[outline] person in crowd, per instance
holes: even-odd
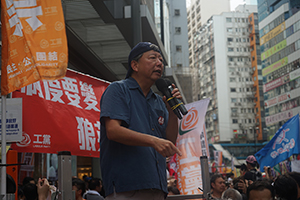
[[[230,183],[232,183],[234,177],[234,173],[231,172],[227,174],[227,181]]]
[[[101,171],[103,176],[104,187],[106,194],[106,199],[121,199],[125,196],[132,195],[131,199],[164,199],[167,194],[166,161],[166,157],[181,153],[175,145],[178,133],[178,119],[167,102],[165,95],[163,98],[153,92],[151,88],[154,83],[161,77],[164,70],[163,60],[160,49],[155,45],[149,42],[139,42],[131,51],[128,58],[129,68],[125,80],[117,81],[110,84],[105,91],[102,96],[100,104],[101,111],[100,120],[101,125],[100,154]],[[172,94],[174,98],[182,98],[178,89],[172,84],[173,89]]]
[[[233,179],[233,183],[234,187],[233,188],[239,192],[242,196],[242,198],[243,200],[247,200],[247,194],[246,196],[247,190],[247,184],[243,176],[241,176]]]
[[[167,181],[168,185],[167,183],[168,188],[169,186],[176,187],[177,187],[177,181],[174,176],[172,176],[168,178]]]
[[[177,187],[172,186],[168,186],[167,188],[168,192],[168,196],[171,195],[179,195],[180,193],[180,192]]]
[[[102,179],[100,179],[100,183],[102,187],[101,188],[100,192],[99,192],[101,196],[105,198],[106,197],[103,185],[103,183]]]
[[[221,199],[222,193],[226,190],[225,181],[222,175],[220,174],[214,174],[213,176],[212,174],[210,181],[211,187],[211,191],[212,192],[208,193],[208,198],[211,200],[217,200]]]
[[[247,166],[243,163],[240,168],[240,172],[241,176],[244,176],[247,171],[248,171]]]
[[[25,200],[46,200],[48,196],[50,193],[49,187],[49,183],[47,179],[43,178],[44,179],[39,178],[37,184],[29,183],[25,184],[23,187],[23,193],[25,197]]]
[[[247,194],[248,200],[274,200],[275,194],[275,192],[271,181],[267,179],[262,179],[264,180],[258,180],[253,182],[247,189]]]
[[[85,175],[82,177],[84,177],[83,180],[85,182],[86,190],[90,189],[88,187],[89,182],[92,178],[93,177],[89,177]]]
[[[274,182],[274,186],[275,192],[276,197],[280,197],[281,199],[292,200],[296,200],[298,195],[298,188],[297,183],[292,177],[287,174],[283,174],[285,175],[279,175]]]
[[[27,184],[28,183],[36,184],[35,183],[35,182],[34,178],[27,176],[29,177],[25,177],[22,182],[22,184],[23,186]]]
[[[75,199],[78,200],[83,200],[83,194],[85,193],[86,189],[85,182],[78,178],[74,178],[73,180],[72,178],[72,190],[76,191],[75,192]]]
[[[242,196],[237,190],[230,188],[226,190],[225,190],[222,195],[222,199],[225,200],[243,200]]]
[[[262,176],[261,172],[260,172],[255,168],[260,166],[258,164],[258,163],[256,159],[253,155],[251,155],[246,158],[247,167],[248,171],[246,172],[244,176],[245,180],[248,180],[249,185],[250,184],[254,181],[258,180],[262,180]]]
[[[274,178],[271,173],[271,168],[268,166],[264,166],[265,177],[273,181],[274,181]]]
[[[99,178],[93,178],[89,181],[88,186],[89,190],[84,194],[83,198],[87,200],[104,200],[104,199],[100,194],[101,188],[102,190],[102,185]]]
[[[297,200],[300,200],[300,173],[298,172],[290,172],[287,174],[291,177],[296,181],[298,190]]]

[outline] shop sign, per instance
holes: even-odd
[[[22,99],[20,98],[15,98],[11,99],[10,97],[10,99],[6,99],[6,141],[9,142],[18,142],[22,140]],[[2,120],[0,117],[0,139],[1,141],[2,125]],[[0,108],[1,116],[2,114],[2,105]]]
[[[298,78],[299,76],[300,78],[300,68],[291,72],[290,73],[290,80],[293,80]]]
[[[263,88],[264,92],[266,92],[271,90],[277,87],[282,85],[287,82],[288,82],[289,78],[289,75],[284,75],[286,76],[283,76],[273,81],[269,82],[264,85],[263,84]]]
[[[288,57],[286,57],[282,59],[263,69],[262,71],[262,75],[265,76],[284,66],[287,64],[288,64]]]
[[[268,33],[261,38],[260,41],[260,45],[262,45],[270,40],[285,30],[285,22],[283,22]]]
[[[281,50],[286,47],[287,43],[286,40],[284,40],[279,43],[270,48],[266,51],[261,54],[261,60],[264,60],[276,53],[280,51]]]

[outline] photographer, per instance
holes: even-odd
[[[247,189],[247,184],[245,180],[241,175],[240,177],[234,178],[233,181],[234,189],[236,189],[242,196],[243,200],[247,200],[247,195],[246,197]]]
[[[38,184],[28,183],[24,185],[23,190],[24,195],[26,200],[46,200],[48,196],[50,191],[49,188],[49,184],[47,179],[43,178],[44,179],[39,178],[38,180]]]

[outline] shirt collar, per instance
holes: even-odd
[[[139,91],[143,94],[142,90],[137,82],[134,78],[130,77],[124,80],[127,81],[128,87],[131,89],[139,89]],[[156,97],[156,96],[151,88],[150,89],[150,90],[146,98],[148,99],[148,98],[152,96]]]

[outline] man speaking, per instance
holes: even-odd
[[[118,81],[111,83],[103,94],[100,104],[101,110],[100,120],[101,124],[100,155],[100,160],[104,189],[108,200],[115,199],[153,199],[157,200],[166,198],[167,193],[166,162],[166,157],[181,153],[174,145],[176,141],[178,132],[178,119],[166,101],[166,96],[162,98],[153,92],[151,88],[155,81],[160,78],[164,70],[164,66],[161,52],[157,46],[148,42],[139,42],[131,51],[128,58],[129,69],[125,80]],[[173,89],[172,93],[173,97],[182,98],[179,90],[172,84]]]

